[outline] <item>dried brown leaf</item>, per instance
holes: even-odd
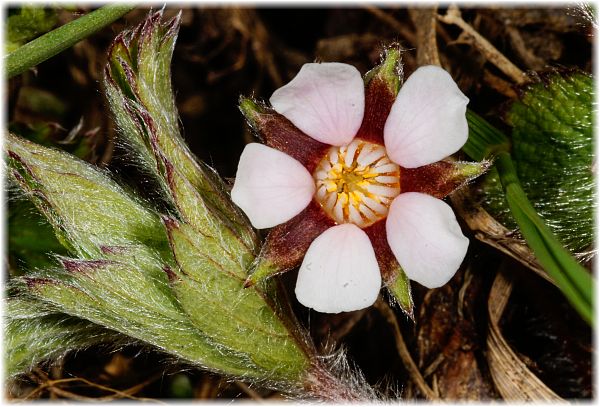
[[[538,402],[550,402],[565,401],[544,384],[541,380],[530,371],[509,345],[500,330],[499,322],[509,299],[512,288],[512,282],[500,271],[496,277],[491,290],[488,301],[489,323],[489,333],[487,341],[488,350],[487,357],[492,377],[498,391],[506,401],[515,402],[533,401]]]

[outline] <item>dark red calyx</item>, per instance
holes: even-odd
[[[335,225],[334,221],[325,214],[318,203],[313,200],[302,212],[287,222],[271,229],[262,248],[261,252],[257,258],[253,267],[254,270],[245,283],[246,288],[268,277],[287,271],[300,265],[304,256],[313,240],[326,230]]]
[[[251,99],[247,98],[241,97],[239,107],[250,125],[264,144],[275,149],[279,150],[297,160],[306,167],[311,174],[319,162],[331,146],[320,142],[310,137],[296,127],[286,118],[272,109]]]
[[[400,172],[401,176],[400,184],[402,193],[411,192],[417,192],[424,193],[442,199],[480,175],[487,171],[491,165],[491,161],[473,162],[464,162],[444,160],[435,163],[412,169],[402,167]]]

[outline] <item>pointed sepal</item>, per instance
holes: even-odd
[[[410,319],[414,321],[414,305],[411,290],[410,281],[400,266],[396,273],[396,277],[393,281],[387,282],[386,288],[395,302]],[[394,305],[393,301],[391,305]]]
[[[286,118],[264,104],[249,98],[240,97],[239,106],[240,110],[253,130],[261,141],[266,145],[276,149],[290,156],[300,162],[311,174],[316,166],[330,147],[329,145],[320,142],[310,137],[296,127]]]
[[[368,88],[374,81],[386,85],[389,93],[395,97],[398,93],[403,76],[403,68],[401,58],[401,49],[397,46],[392,45],[385,48],[381,60],[380,64],[368,72],[365,76],[365,83]]]
[[[389,113],[398,93],[402,77],[402,69],[400,49],[395,47],[386,48],[380,64],[365,75],[365,109],[362,124],[356,136],[361,139],[383,145],[383,130]]]
[[[486,172],[490,167],[492,162],[488,160],[484,160],[480,162],[468,162],[444,160],[432,164],[414,168],[401,168],[401,190],[403,193],[410,192],[417,192],[424,193],[442,199],[450,194]]]
[[[406,315],[413,319],[413,304],[409,279],[405,274],[391,250],[387,240],[385,221],[384,219],[364,229],[373,246],[382,277],[383,283],[402,310]]]

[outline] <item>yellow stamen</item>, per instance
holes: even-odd
[[[386,217],[392,200],[400,193],[400,170],[398,165],[394,163],[387,157],[384,147],[380,145],[359,140],[354,140],[350,145],[339,147],[332,147],[325,155],[317,167],[313,174],[318,192],[315,197],[328,215],[338,223],[353,223],[362,228],[366,227]]]

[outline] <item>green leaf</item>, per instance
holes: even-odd
[[[97,257],[103,246],[112,246],[127,245],[133,242],[143,243],[164,253],[168,250],[165,232],[159,217],[150,210],[140,201],[132,197],[100,170],[62,151],[42,147],[9,134],[4,145],[9,157],[9,174],[32,200],[53,226],[61,242],[75,254],[82,257],[93,258]]]
[[[585,251],[593,247],[594,233],[594,214],[597,207],[597,200],[594,191],[595,182],[593,168],[594,148],[593,144],[594,82],[590,75],[582,73],[572,73],[567,75],[553,74],[543,82],[532,85],[526,89],[521,98],[512,105],[506,119],[512,126],[513,149],[512,154],[517,172],[524,190],[536,210],[563,243],[574,251]]]
[[[179,133],[178,120],[170,83],[170,60],[179,24],[179,16],[165,23],[160,22],[161,13],[154,13],[136,29],[121,35],[116,39],[109,53],[109,65],[105,72],[105,85],[117,122],[130,131],[123,134],[126,140],[148,164],[151,173],[161,182],[164,192],[176,210],[180,221],[167,220],[171,245],[179,266],[170,269],[172,287],[181,305],[199,330],[215,341],[244,355],[251,365],[261,368],[263,378],[296,382],[307,369],[308,358],[290,333],[300,331],[297,325],[284,326],[281,319],[286,317],[278,314],[267,300],[272,293],[260,292],[258,288],[244,290],[242,286],[249,266],[253,260],[257,238],[249,224],[232,203],[222,184],[211,169],[198,162],[184,143]]]
[[[545,81],[531,85],[521,93],[521,99],[512,104],[506,117],[513,128],[513,157],[517,173],[525,192],[536,210],[565,246],[574,252],[587,252],[593,247],[593,215],[598,205],[594,191],[593,159],[593,80],[588,74],[572,72],[566,75],[552,74]],[[486,209],[510,228],[516,227],[505,200],[497,173],[490,172],[481,187],[486,193],[484,202]]]
[[[289,391],[301,389],[305,378],[316,365],[314,349],[306,334],[283,303],[278,302],[278,293],[271,284],[243,290],[247,268],[254,259],[256,236],[247,219],[225,211],[236,210],[224,190],[215,188],[214,174],[205,172],[188,150],[171,120],[176,118],[176,111],[168,112],[172,96],[163,83],[141,84],[138,78],[151,73],[135,70],[138,64],[157,62],[146,55],[147,47],[154,51],[170,41],[168,35],[175,35],[179,20],[161,26],[160,13],[151,15],[129,38],[119,37],[112,48],[113,56],[106,70],[113,71],[107,89],[122,102],[120,130],[134,132],[127,135],[139,149],[139,154],[161,183],[172,213],[161,218],[145,203],[136,199],[100,170],[63,152],[39,146],[11,135],[6,144],[11,178],[50,221],[62,242],[77,259],[61,258],[62,268],[39,270],[15,281],[17,294],[31,296],[66,314],[89,321],[163,350],[195,365],[230,376],[246,378]],[[143,103],[155,103],[149,110]],[[146,101],[138,97],[146,92]]]
[[[193,364],[204,367],[212,371],[240,377],[261,378],[264,373],[251,365],[244,356],[211,340],[196,329],[178,305],[168,286],[165,274],[157,261],[148,261],[147,254],[142,250],[136,255],[125,252],[123,257],[128,258],[127,262],[104,260],[85,261],[64,259],[65,270],[55,270],[22,279],[27,293],[34,296],[41,301],[48,302],[67,314],[82,318],[152,345]]]
[[[5,51],[10,53],[31,39],[52,29],[58,21],[57,15],[55,10],[37,6],[32,6],[24,5],[11,12],[7,19],[6,32],[6,46]]]
[[[170,63],[181,20],[179,15],[166,22],[161,22],[162,12],[157,12],[152,14],[136,29],[122,33],[114,41],[109,51],[109,62],[105,70],[104,85],[109,103],[124,140],[136,153],[144,164],[145,169],[159,181],[167,198],[173,200],[171,186],[167,181],[167,166],[172,167],[197,190],[198,194],[214,209],[221,222],[229,225],[240,237],[248,247],[254,248],[257,244],[257,237],[241,212],[230,200],[225,184],[210,167],[196,159],[184,142],[179,129],[179,122],[171,87]]]
[[[179,267],[175,268],[171,277],[171,285],[182,306],[197,327],[215,340],[248,356],[252,363],[264,370],[264,376],[270,380],[288,380],[294,377],[299,383],[306,370],[309,362],[307,356],[299,346],[297,340],[277,317],[259,288],[244,289],[245,270],[232,264],[230,260],[214,251],[208,252],[202,249],[205,238],[188,226],[170,220],[167,224],[172,248]]]
[[[84,349],[96,344],[106,344],[113,348],[133,341],[115,332],[103,328],[92,323],[60,313],[46,304],[33,299],[24,298],[9,298],[6,302],[4,312],[5,316],[4,337],[5,354],[4,359],[5,374],[9,378],[27,370],[36,364],[42,361],[56,358],[68,351]]]
[[[166,160],[164,162],[166,169],[169,188],[182,220],[194,228],[201,240],[197,248],[207,255],[212,257],[217,252],[220,264],[224,259],[229,259],[230,263],[223,265],[242,278],[246,276],[248,268],[254,259],[254,247],[250,246],[232,229],[228,223],[223,222],[215,209],[200,194],[187,179]]]

